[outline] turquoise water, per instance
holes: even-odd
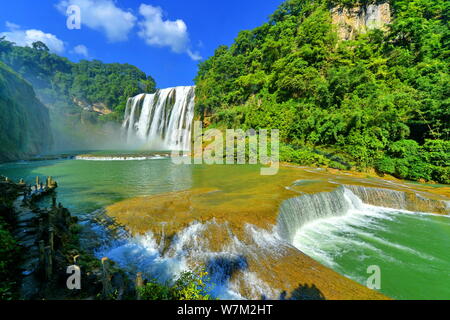
[[[16,181],[23,177],[27,183],[34,183],[36,176],[44,177],[51,176],[61,185],[57,190],[58,200],[71,210],[75,214],[88,213],[105,206],[127,198],[180,190],[189,189],[192,183],[192,167],[186,166],[174,165],[169,158],[164,159],[137,161],[101,161],[67,160],[36,161],[11,163],[0,165],[0,173]]]
[[[404,212],[370,206],[366,211],[353,212],[341,217],[336,217],[319,220],[305,226],[298,232],[294,241],[295,246],[316,260],[344,275],[365,285],[368,278],[372,273],[368,273],[368,267],[374,265],[379,267],[380,272],[381,287],[379,291],[390,297],[397,299],[450,299],[450,217],[446,216],[432,215]]]
[[[246,173],[259,173],[259,165],[239,165],[232,168],[227,165],[212,166],[200,165],[175,165],[169,157],[159,159],[115,161],[66,160],[25,161],[12,163],[0,164],[0,174],[17,181],[22,178],[29,184],[34,184],[37,175],[43,179],[47,176],[51,176],[60,184],[57,189],[58,201],[62,203],[75,214],[89,213],[108,205],[129,198],[190,189],[195,187],[204,188],[219,188],[227,192],[240,190],[250,183],[254,185],[260,182],[255,180],[241,179]],[[140,156],[144,153],[121,152],[114,155]],[[109,156],[113,153],[109,152],[89,153],[98,156]],[[255,174],[251,176],[261,181],[259,174]]]

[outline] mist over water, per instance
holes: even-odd
[[[77,121],[70,121],[66,119],[61,115],[53,115],[53,120],[51,126],[54,138],[53,152],[57,153],[84,150],[135,150],[134,146],[128,144],[121,131],[121,125],[118,123],[110,121],[106,122],[97,121],[96,123]]]

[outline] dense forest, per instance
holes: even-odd
[[[339,168],[367,170],[374,168],[381,174],[386,173],[402,178],[450,183],[450,110],[449,106],[450,88],[449,61],[450,47],[450,2],[445,0],[389,0],[392,22],[383,28],[363,32],[346,41],[340,39],[331,15],[332,8],[364,6],[370,3],[381,3],[387,1],[317,0],[288,0],[272,15],[267,23],[253,30],[241,31],[231,47],[219,46],[212,57],[200,64],[196,82],[196,110],[205,124],[217,127],[262,128],[275,128],[280,130],[282,159],[303,164],[329,166]]]

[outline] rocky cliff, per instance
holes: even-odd
[[[98,115],[105,115],[110,114],[113,112],[112,111],[105,103],[101,102],[91,104],[83,100],[73,97],[72,100],[75,105],[79,107],[85,111],[91,112],[95,112]]]
[[[391,21],[391,15],[390,4],[387,2],[374,2],[371,4],[361,5],[352,7],[338,6],[331,8],[332,21],[337,27],[340,39],[345,40],[352,40],[359,33],[363,33],[373,29],[384,29]]]
[[[38,100],[32,87],[16,73],[2,63],[0,63],[0,162],[14,160],[44,152],[50,148],[52,144],[52,138],[49,115],[47,108]]]

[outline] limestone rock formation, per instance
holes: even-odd
[[[338,28],[338,35],[341,40],[349,40],[354,39],[357,34],[366,32],[373,29],[384,29],[391,21],[391,16],[390,5],[387,1],[383,3],[374,3],[366,5],[357,6],[349,8],[350,7],[334,7],[331,9],[332,21]]]
[[[102,115],[106,115],[112,113],[112,110],[104,103],[100,102],[91,104],[75,97],[72,98],[73,103],[82,109],[86,111],[96,112],[97,114]]]

